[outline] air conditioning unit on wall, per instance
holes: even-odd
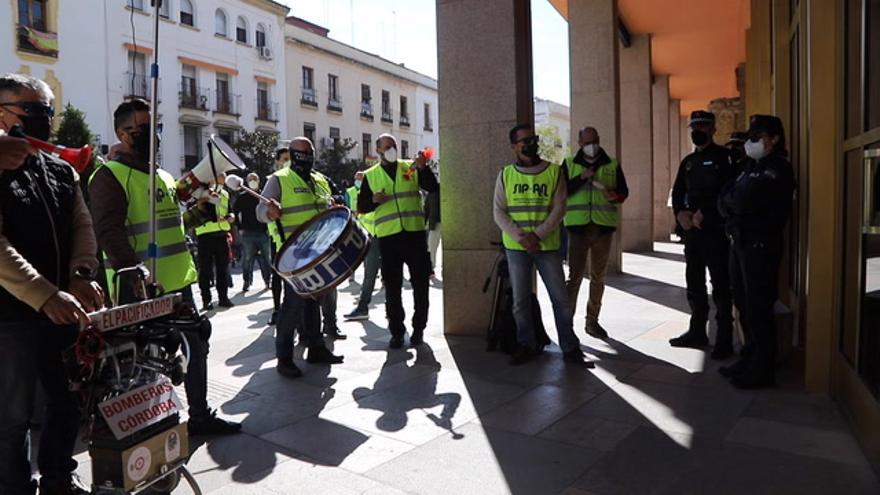
[[[321,146],[324,148],[330,148],[334,146],[334,141],[333,139],[328,137],[323,137],[325,138],[321,138]]]
[[[264,60],[272,60],[272,52],[270,48],[265,46],[261,46],[263,47],[258,47],[258,50],[260,58]]]

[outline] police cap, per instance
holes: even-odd
[[[752,137],[757,137],[764,133],[774,136],[784,134],[782,120],[775,116],[756,114],[750,117],[750,124],[748,134]]]
[[[737,144],[741,145],[745,143],[749,138],[749,134],[745,132],[732,132],[726,144],[729,145],[733,144]]]
[[[688,126],[692,126],[696,124],[715,124],[715,115],[711,112],[700,110],[696,110],[698,111],[693,111],[690,115]]]

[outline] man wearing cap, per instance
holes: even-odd
[[[744,132],[732,132],[725,146],[731,153],[738,171],[746,157],[745,148],[745,143],[748,139],[748,133]]]
[[[731,240],[730,266],[734,298],[739,311],[745,338],[740,360],[731,366],[723,367],[719,370],[736,388],[751,389],[773,386],[775,381],[775,367],[777,347],[777,334],[774,308],[778,295],[778,274],[783,252],[785,226],[790,216],[795,182],[793,171],[788,160],[784,132],[781,120],[775,116],[755,115],[750,120],[749,140],[745,144],[746,158],[742,173],[721,192],[719,200],[719,211],[726,221],[726,228]]]
[[[562,171],[566,180],[568,196],[564,223],[568,236],[568,262],[570,270],[566,288],[574,313],[581,283],[586,272],[587,259],[590,258],[590,292],[585,327],[586,334],[603,340],[609,336],[599,322],[599,315],[605,285],[604,281],[611,250],[612,238],[618,224],[619,205],[625,201],[629,192],[623,170],[618,160],[609,156],[601,146],[598,131],[591,126],[580,130],[578,136],[579,151],[573,156],[566,158],[562,166]]]
[[[375,233],[380,246],[381,268],[386,294],[386,310],[391,336],[389,346],[393,349],[401,348],[406,331],[405,314],[402,303],[403,264],[407,265],[410,273],[415,307],[412,321],[413,331],[409,341],[411,345],[421,345],[428,317],[430,264],[420,190],[431,192],[438,190],[439,185],[434,174],[426,165],[427,159],[421,155],[414,160],[398,160],[398,140],[390,134],[381,134],[376,142],[376,149],[381,158],[381,162],[367,170],[358,197],[358,213],[364,214],[375,212]]]
[[[724,230],[724,221],[718,212],[717,201],[721,189],[734,178],[735,168],[732,155],[727,149],[716,144],[712,140],[716,130],[714,114],[704,111],[693,111],[690,117],[691,139],[696,149],[680,163],[672,193],[673,209],[682,232],[685,248],[687,296],[692,312],[688,332],[669,341],[672,346],[698,348],[708,345],[706,326],[709,314],[709,307],[705,274],[707,267],[710,273],[716,310],[717,332],[715,344],[711,355],[712,359],[724,359],[733,355],[732,307],[728,266],[729,243]]]

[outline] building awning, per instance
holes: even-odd
[[[179,118],[179,123],[188,125],[203,126],[207,126],[211,125],[211,121],[208,120],[203,117],[195,115],[186,114],[182,114]]]
[[[651,34],[652,72],[656,75],[668,75],[670,79],[670,98],[681,100],[681,111],[684,116],[694,110],[707,108],[710,101],[717,98],[738,96],[736,73],[737,66],[746,61],[746,31],[750,26],[750,0],[730,0],[716,1],[694,0],[618,0],[620,18],[632,34]],[[548,0],[564,18],[568,19],[568,0]]]

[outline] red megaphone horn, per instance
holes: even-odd
[[[68,148],[64,146],[52,144],[26,135],[20,127],[16,125],[10,130],[9,135],[15,137],[26,139],[30,144],[39,149],[55,156],[69,163],[78,173],[82,173],[91,164],[94,152],[92,146],[85,146],[81,148]]]

